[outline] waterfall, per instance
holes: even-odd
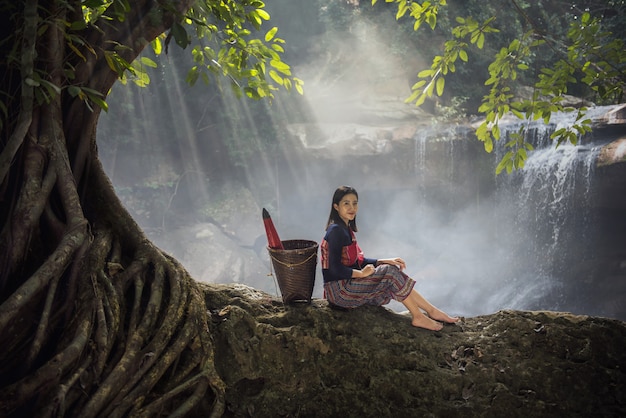
[[[558,248],[560,239],[566,231],[566,227],[576,225],[570,225],[573,217],[585,218],[585,211],[588,207],[590,196],[590,181],[595,165],[595,161],[599,151],[599,147],[575,146],[568,144],[557,148],[549,147],[537,150],[531,154],[522,170],[515,174],[521,177],[521,183],[519,187],[519,196],[520,202],[528,202],[525,211],[525,220],[535,220],[540,228],[547,228],[548,241],[545,249],[552,255]]]
[[[600,147],[590,143],[583,143],[579,145],[565,144],[556,147],[550,136],[565,121],[561,120],[554,124],[536,126],[528,131],[535,150],[529,153],[524,168],[509,175],[499,175],[496,194],[498,202],[509,202],[502,205],[508,211],[500,217],[500,222],[509,217],[508,231],[512,250],[510,283],[513,287],[522,307],[561,310],[569,310],[580,283],[588,278],[580,276],[581,267],[593,254],[587,250],[586,242],[593,227],[590,208],[591,198],[591,181]],[[518,126],[512,125],[503,130],[505,134],[518,131]],[[531,293],[535,302],[528,299]]]
[[[505,151],[503,146],[512,132],[518,132],[521,125],[513,122],[500,126],[503,137],[493,154],[486,154],[473,135],[473,131],[447,127],[419,130],[414,137],[414,158],[415,190],[407,190],[400,198],[397,191],[385,199],[394,210],[379,222],[395,237],[408,236],[404,241],[414,247],[420,266],[410,273],[418,279],[418,289],[452,311],[456,310],[471,315],[492,312],[500,309],[561,310],[582,313],[602,314],[603,295],[597,293],[599,248],[595,247],[598,237],[597,210],[594,206],[594,177],[598,155],[607,139],[597,131],[580,139],[578,145],[564,143],[557,147],[550,136],[554,131],[573,122],[573,115],[556,114],[549,125],[538,121],[527,127],[525,136],[535,149],[528,154],[525,167],[510,174],[495,175],[495,168]],[[607,108],[593,108],[588,116],[595,118],[607,113]],[[398,219],[404,220],[402,226],[395,226]]]

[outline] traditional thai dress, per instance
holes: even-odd
[[[330,304],[345,308],[353,308],[364,305],[374,305],[379,306],[389,303],[391,299],[402,301],[407,298],[415,285],[415,281],[395,266],[386,264],[377,265],[377,259],[366,258],[358,245],[354,232],[345,225],[337,224],[330,224],[320,245],[322,270],[324,282],[324,294]],[[376,266],[373,274],[364,278],[352,278],[352,269],[361,270],[367,263]]]

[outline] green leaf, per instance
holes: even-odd
[[[436,87],[437,95],[440,96],[443,94],[445,84],[445,80],[443,77],[439,77],[436,83]]]
[[[399,20],[405,14],[408,9],[407,4],[406,6],[406,1],[400,1],[398,5],[398,9],[396,15],[396,20]]]
[[[427,86],[424,93],[429,97],[432,97],[434,91],[435,85],[434,80],[431,80],[431,81]]]
[[[490,103],[483,103],[479,106],[478,111],[478,112],[483,113],[489,110],[491,107]]]
[[[278,28],[276,27],[274,27],[268,31],[265,36],[265,40],[266,42],[270,42],[274,37],[276,34],[278,30]]]
[[[267,21],[270,20],[270,16],[268,12],[262,9],[256,9],[256,13],[263,19]]]
[[[434,30],[436,26],[436,15],[432,13],[429,13],[426,18],[427,22],[432,30]]]
[[[506,165],[506,168],[507,174],[511,174],[511,173],[513,170],[513,160],[509,160]]]
[[[281,61],[277,60],[270,60],[270,65],[280,72],[286,75],[291,75],[291,71],[289,65]]]
[[[175,42],[183,49],[184,49],[188,46],[190,42],[189,37],[187,33],[185,28],[178,22],[174,22],[171,29],[171,33],[174,38]]]
[[[157,68],[158,66],[156,62],[151,59],[147,57],[141,57],[140,61],[141,61],[142,64],[152,68]]]
[[[253,26],[257,29],[259,29],[262,23],[262,21],[261,16],[257,13],[259,12],[252,10],[247,16],[248,21],[252,22]]]
[[[85,92],[88,96],[103,97],[102,93],[99,92],[99,91],[86,87],[81,87],[81,90]]]
[[[416,89],[415,89],[409,97],[404,100],[404,103],[410,103],[416,100],[419,95],[421,91]]]
[[[425,80],[420,80],[411,87],[412,90],[416,90],[420,88],[426,84],[428,82]]]
[[[160,55],[162,52],[162,43],[160,37],[156,37],[151,43],[151,44],[153,50],[156,55]]]
[[[500,162],[498,164],[496,168],[496,174],[499,174],[506,168],[510,161],[512,156],[512,152],[508,151],[502,158]]]
[[[303,95],[304,94],[304,90],[303,89],[302,84],[298,83],[295,84],[296,90],[297,90],[299,94]]]
[[[271,46],[273,50],[280,53],[284,53],[285,52],[284,48],[280,45],[276,43],[275,43],[271,45]]]
[[[270,70],[269,73],[270,77],[278,84],[282,85],[283,83],[284,82],[282,77],[274,70]]]
[[[257,70],[253,68],[251,69],[249,69],[242,71],[241,75],[244,77],[250,78],[253,77],[258,77],[259,74]]]
[[[74,85],[70,85],[69,87],[68,85],[68,93],[73,97],[75,97],[79,95],[81,90],[80,89],[80,88]]]
[[[477,129],[476,132],[477,138],[484,143],[484,147],[487,152],[492,152],[493,148],[493,142],[489,131],[487,122],[483,122]]]
[[[483,33],[480,33],[480,34],[476,43],[476,44],[479,49],[483,49],[485,40],[485,37]]]
[[[500,138],[500,129],[498,124],[494,124],[492,128],[492,134],[494,138],[494,139],[499,140]]]
[[[86,58],[74,44],[70,42],[67,45],[72,51],[84,61],[86,61]]]
[[[44,87],[48,90],[49,94],[60,94],[61,92],[61,88],[50,82],[42,79],[40,82]]]
[[[75,21],[70,24],[70,29],[73,30],[81,30],[86,28],[87,26],[85,21],[83,20],[77,20],[79,21]]]
[[[198,79],[200,74],[199,70],[197,66],[193,66],[188,72],[186,78],[186,82],[192,86],[196,83]]]
[[[490,135],[489,135],[485,138],[484,143],[485,152],[490,153],[493,151],[493,142]]]
[[[427,69],[419,72],[417,76],[419,77],[417,78],[425,78],[431,76],[435,73],[435,71],[431,69]]]
[[[248,87],[244,87],[244,91],[247,96],[252,99],[257,100],[261,99],[261,98],[256,90],[252,88]]]
[[[517,110],[516,109],[512,109],[511,111],[516,117],[520,119],[524,119],[525,118],[523,114]]]
[[[103,110],[106,112],[108,112],[108,105],[105,100],[102,99],[98,97],[90,97],[91,100]]]

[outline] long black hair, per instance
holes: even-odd
[[[341,218],[338,212],[334,207],[335,204],[339,204],[343,197],[349,194],[353,194],[358,198],[358,193],[353,187],[349,186],[339,186],[335,191],[333,196],[329,218],[326,226],[326,230],[333,223],[341,225],[345,225],[345,222]],[[348,225],[352,231],[357,232],[358,230],[356,224],[356,215],[353,220],[349,221]]]

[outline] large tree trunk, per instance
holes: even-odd
[[[99,29],[89,28],[73,33],[63,22],[75,20],[71,13],[81,13],[80,1],[73,1],[73,10],[64,2],[27,0],[14,15],[4,14],[2,26],[21,35],[19,66],[2,65],[2,90],[15,95],[7,101],[8,117],[3,122],[0,155],[0,257],[0,416],[154,416],[156,412],[182,415],[201,402],[219,416],[224,408],[224,385],[214,369],[212,343],[208,329],[208,315],[202,291],[177,262],[153,246],[121,205],[98,159],[95,135],[99,109],[68,93],[68,85],[87,87],[106,95],[117,77],[104,60],[104,52],[117,44],[130,46],[121,55],[130,63],[148,42],[171,25],[175,15],[189,7],[190,0],[170,2],[171,13],[149,0],[134,2],[124,21],[100,21]],[[45,88],[20,81],[33,78],[34,71],[62,90],[59,95],[50,93],[46,101],[37,100]],[[81,54],[67,47],[67,36],[78,36],[94,47],[91,51],[75,43]],[[8,57],[12,45],[3,44],[1,54]],[[65,78],[71,68],[75,78]]]

